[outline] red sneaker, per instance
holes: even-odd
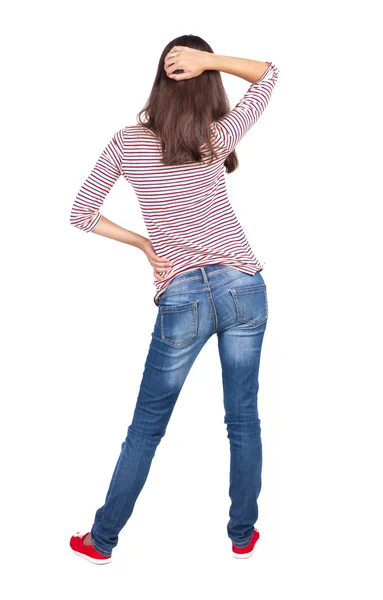
[[[252,556],[254,549],[254,547],[260,536],[258,529],[254,529],[254,532],[250,541],[248,545],[244,547],[236,547],[233,542],[232,547],[232,553],[235,558],[248,558]]]
[[[83,540],[89,532],[83,533],[78,532],[70,538],[70,547],[73,552],[78,555],[92,562],[97,564],[101,564],[110,563],[112,559],[112,555],[107,556],[99,553],[92,545],[87,545],[83,544]]]

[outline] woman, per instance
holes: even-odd
[[[231,173],[239,166],[234,148],[265,110],[278,77],[278,69],[273,63],[213,54],[210,46],[198,36],[186,35],[175,39],[166,46],[161,56],[152,90],[146,106],[138,115],[137,123],[117,131],[102,153],[90,175],[81,188],[72,207],[70,221],[76,227],[86,232],[93,232],[136,247],[144,252],[154,271],[155,303],[158,310],[133,418],[112,476],[104,505],[98,509],[90,532],[74,534],[69,541],[73,552],[97,564],[109,563],[120,532],[128,520],[147,478],[153,457],[165,431],[183,384],[199,352],[212,334],[217,333],[224,394],[225,421],[230,445],[230,518],[227,527],[234,557],[250,557],[260,534],[254,526],[258,518],[257,500],[261,487],[262,445],[257,403],[260,356],[268,315],[266,284],[260,272],[264,267],[255,256],[227,196],[224,172]],[[105,198],[121,174],[132,185],[138,199],[149,238],[128,231],[102,216],[100,210]],[[220,71],[239,76],[251,84],[235,109],[230,110]]]

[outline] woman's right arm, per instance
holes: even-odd
[[[260,79],[266,71],[270,63],[266,62],[243,58],[239,58],[216,54],[209,52],[183,46],[174,46],[165,57],[164,62],[164,69],[169,77],[176,81],[193,78],[198,76],[206,70],[217,70],[238,76],[252,83]],[[181,73],[175,73],[180,70],[184,72]]]
[[[211,68],[241,77],[251,83],[245,94],[233,109],[225,115],[212,123],[218,142],[228,153],[232,152],[238,143],[257,121],[266,109],[278,78],[279,70],[272,62],[265,62],[248,59],[211,54],[209,62]]]
[[[207,52],[206,61],[207,66],[204,70],[217,70],[240,77],[251,83],[258,81],[264,75],[268,68],[270,63],[266,62],[243,58],[239,58],[211,53]]]
[[[164,68],[168,76],[176,81],[187,79],[200,75],[203,71],[212,70],[222,71],[242,78],[251,83],[245,94],[232,110],[212,123],[217,141],[221,147],[225,148],[226,152],[230,153],[263,113],[269,101],[277,80],[279,72],[278,68],[272,63],[243,58],[232,57],[180,46],[176,46],[166,55]],[[183,69],[183,73],[175,73],[173,71]]]

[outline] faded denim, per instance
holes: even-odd
[[[102,554],[109,555],[117,544],[119,533],[131,516],[136,501],[146,481],[156,449],[164,435],[177,399],[188,374],[201,349],[213,334],[217,334],[218,347],[221,364],[225,415],[224,420],[230,445],[230,477],[229,494],[231,502],[227,527],[228,536],[236,546],[243,547],[249,543],[258,517],[258,498],[261,488],[262,453],[261,430],[258,408],[259,373],[261,350],[268,317],[268,302],[265,282],[259,270],[253,276],[228,265],[213,264],[182,273],[174,278],[160,297],[157,314],[134,413],[110,482],[104,505],[97,510],[91,532],[92,545]]]

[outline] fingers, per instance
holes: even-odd
[[[165,64],[170,64],[174,63],[174,61],[180,57],[180,50],[176,49],[178,48],[176,47],[166,54],[164,61]]]
[[[156,279],[158,280],[162,280],[164,276],[165,272],[174,267],[174,263],[169,259],[156,255],[150,240],[148,240],[145,245],[145,254],[154,270],[153,272]]]
[[[179,60],[175,59],[177,60],[170,59],[164,66],[164,70],[165,70],[168,76],[169,76],[175,71],[181,68],[182,68]]]
[[[164,64],[164,69],[168,77],[176,81],[190,79],[197,75],[191,69],[185,66],[185,59],[183,59],[180,53],[174,53],[174,56],[172,58],[173,51],[171,51],[165,59]]]
[[[151,245],[147,248],[147,249],[145,253],[151,265],[155,268],[164,270],[165,269],[170,268],[175,265],[174,264],[171,260],[166,258],[167,257],[161,257],[157,255]]]
[[[185,79],[191,78],[191,73],[185,71],[185,67],[179,62],[181,61],[177,61],[165,68],[166,73],[168,77],[176,80]]]
[[[174,266],[174,263],[165,259],[162,260],[157,258],[150,261],[152,266],[153,266],[154,270],[153,272],[156,279],[158,280],[162,280],[165,274],[165,272]]]
[[[167,70],[170,66],[174,65],[177,59],[176,57],[169,57],[164,60],[164,70]]]
[[[153,273],[156,280],[163,280],[164,274],[164,272],[155,270],[154,269]]]
[[[156,269],[160,271],[163,271],[171,268],[175,265],[174,264],[168,261],[161,261],[153,259],[153,260],[150,261],[152,266]]]
[[[177,81],[180,80],[190,79],[194,76],[192,74],[183,72],[184,73],[174,73],[168,76],[170,78]]]
[[[180,53],[182,49],[182,47],[176,46],[174,46],[166,55],[165,59],[169,57],[171,58],[174,57],[179,56]]]
[[[152,257],[150,257],[150,262],[152,266],[158,270],[165,270],[170,268],[174,266],[174,264],[171,260],[164,258],[159,257],[155,254],[152,259]]]
[[[181,69],[180,62],[181,48],[176,46],[169,51],[165,57],[164,62],[164,69],[169,77],[175,70]]]

